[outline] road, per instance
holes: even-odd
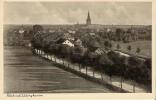
[[[8,47],[4,47],[4,92],[7,93],[55,93],[106,93],[106,92],[110,93],[115,92],[103,86],[92,82],[78,76],[59,68],[55,66],[53,62],[49,62],[37,56],[33,55],[29,49],[28,48],[20,47],[10,47],[6,46]]]

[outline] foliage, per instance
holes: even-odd
[[[33,25],[33,30],[34,34],[35,34],[40,31],[43,31],[43,27],[40,25]]]
[[[136,53],[140,53],[141,51],[141,49],[139,48],[137,48]]]
[[[119,44],[117,44],[116,48],[119,50],[121,48]]]
[[[127,48],[128,51],[131,51],[132,47],[129,45]]]
[[[111,42],[107,40],[107,41],[104,42],[104,46],[107,48],[111,48],[112,46]]]

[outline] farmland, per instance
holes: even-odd
[[[150,59],[152,51],[152,46],[151,48],[152,42],[150,41],[143,40],[145,41],[138,41],[126,43],[120,42],[116,42],[112,41],[112,49],[116,49],[117,44],[120,44],[120,50],[126,52],[130,53],[131,54],[136,54],[136,49],[139,48],[141,49],[140,53],[138,54],[137,55],[145,57],[149,57]],[[132,50],[130,51],[127,50],[127,47],[130,45],[132,48]]]

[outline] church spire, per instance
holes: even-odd
[[[91,25],[91,20],[89,11],[88,10],[88,14],[86,22],[87,25]]]
[[[88,15],[87,19],[90,19],[90,14],[88,10]]]

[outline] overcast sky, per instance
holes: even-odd
[[[130,24],[136,24],[151,25],[152,21],[152,4],[149,2],[133,2],[129,3],[121,2],[72,2],[5,2],[4,9],[4,23],[9,24],[74,24],[78,22],[81,23],[85,23],[87,16],[88,9],[90,12],[91,19],[93,24],[125,24],[123,25]]]

